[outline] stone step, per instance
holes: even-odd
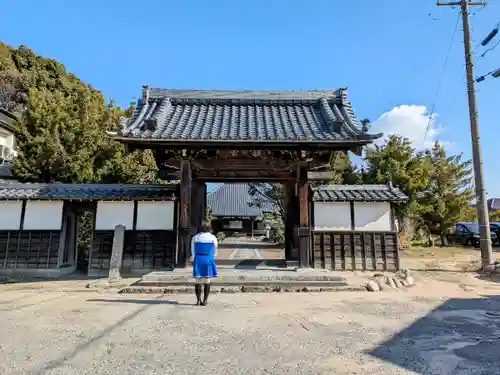
[[[345,285],[329,286],[312,286],[311,284],[305,285],[286,283],[280,284],[243,285],[235,286],[212,285],[211,292],[214,293],[261,293],[284,292],[335,292],[358,291],[367,291],[366,287],[362,286]],[[150,286],[131,285],[120,290],[119,293],[128,294],[181,294],[183,293],[194,294],[194,284],[185,284],[183,285],[175,285],[158,287]]]
[[[218,282],[230,283],[235,282],[301,282],[305,283],[314,282],[329,282],[346,283],[346,278],[335,273],[323,272],[310,272],[278,271],[256,270],[249,271],[241,270],[219,270],[219,278],[211,280],[213,283]],[[142,276],[141,282],[157,283],[160,282],[164,283],[177,282],[193,282],[192,273],[188,271],[181,272],[177,271],[170,272],[166,271],[152,272]]]
[[[286,261],[282,259],[240,259],[234,258],[236,259],[216,259],[216,264],[218,267],[225,266],[232,266],[244,269],[245,268],[251,269],[261,267],[271,267],[282,268],[286,269],[287,265]],[[192,261],[190,261],[188,265],[192,266]]]
[[[268,287],[266,286],[276,287],[281,286],[302,288],[303,287],[329,287],[346,286],[349,284],[344,280],[326,280],[320,281],[316,280],[312,281],[302,280],[232,280],[215,280],[210,281],[212,286],[223,287],[236,287],[259,286]],[[141,280],[134,284],[134,286],[155,287],[171,287],[175,286],[184,287],[194,287],[194,281],[177,280],[165,281],[147,281]]]

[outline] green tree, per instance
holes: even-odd
[[[288,198],[286,188],[282,184],[270,183],[251,183],[249,186],[249,194],[253,197],[250,205],[260,208],[268,208],[271,212],[266,212],[264,215],[263,220],[269,224],[270,224],[273,230],[273,241],[283,244],[285,236],[285,227]]]
[[[359,184],[363,182],[362,176],[362,172],[352,163],[347,152],[338,151],[333,153],[330,161],[331,179],[324,182],[331,184]]]
[[[38,56],[31,50],[24,46],[15,49],[0,42],[0,104],[18,115],[21,121],[16,133],[19,155],[13,162],[13,173],[18,180],[29,182],[98,182],[149,183],[157,181],[157,167],[151,151],[137,151],[131,154],[126,153],[124,147],[110,138],[105,131],[118,129],[121,116],[131,115],[131,108],[123,110],[115,105],[113,101],[107,102],[102,94],[67,71],[63,65],[54,60]]]
[[[429,178],[430,184],[421,198],[422,206],[427,208],[422,216],[427,225],[434,231],[440,235],[441,245],[447,245],[447,234],[454,224],[469,213],[471,200],[473,196],[472,185],[472,177],[471,160],[462,160],[462,154],[449,156],[441,144],[437,143],[431,149],[426,151],[426,157],[428,164],[432,166]]]
[[[275,208],[274,212],[266,214],[266,219],[273,227],[275,239],[280,242],[284,240],[284,229],[286,220],[287,204],[288,200],[295,198],[287,196],[287,191],[282,184],[264,183],[251,183],[249,187],[249,193],[253,198],[250,204],[260,208],[271,205]],[[362,183],[362,177],[361,173],[351,162],[346,152],[340,151],[332,153],[328,167],[331,172],[330,179],[325,181],[312,181],[311,185],[316,186],[327,184],[351,184]]]
[[[393,135],[387,139],[385,143],[368,148],[364,157],[364,172],[363,179],[365,183],[386,184],[390,182],[408,196],[408,200],[405,204],[401,204],[396,207],[395,213],[398,220],[402,239],[409,247],[409,241],[413,235],[415,227],[421,216],[422,212],[427,212],[426,207],[423,207],[420,201],[421,196],[429,187],[430,166],[428,160],[423,152],[417,152],[412,146],[409,139],[399,136]]]

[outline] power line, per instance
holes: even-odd
[[[483,47],[487,45],[496,37],[499,32],[500,26],[500,22],[498,22],[491,32],[487,36],[478,46],[483,46]],[[481,82],[485,80],[485,78],[491,75],[492,77],[496,78],[500,77],[500,69],[496,69],[476,78],[476,82]],[[478,57],[477,60],[478,61],[486,56],[490,52],[494,50],[500,43],[500,38],[493,46],[489,48]]]
[[[493,50],[497,47],[500,42],[500,40],[498,40],[494,45],[493,47],[487,49],[484,53],[480,55],[480,58],[482,58],[489,52]]]
[[[440,76],[438,82],[438,84],[434,99],[431,108],[431,112],[429,116],[429,120],[427,125],[423,140],[423,143],[425,143],[431,124],[434,114],[435,106],[441,89],[442,83],[444,76],[448,63],[451,51],[458,27],[460,19],[460,12],[458,12],[457,18],[451,39],[449,45],[446,56]]]

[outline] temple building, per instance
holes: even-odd
[[[223,232],[227,234],[253,236],[263,234],[265,228],[264,215],[274,212],[274,206],[269,202],[260,202],[257,205],[258,199],[250,195],[250,185],[247,183],[224,183],[216,188],[213,192],[207,194],[207,205],[210,211],[210,215],[212,223],[212,227],[215,232]]]
[[[9,182],[13,180],[11,169],[11,159],[16,155],[15,144],[14,127],[17,120],[13,114],[0,107],[0,182]]]

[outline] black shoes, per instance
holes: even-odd
[[[201,297],[201,284],[195,284],[195,292],[197,300],[196,305],[197,306],[201,305],[202,304]]]
[[[207,304],[208,297],[210,292],[210,286],[212,285],[208,283],[204,285],[204,298],[202,304],[202,306],[206,306]]]
[[[207,305],[208,297],[210,293],[210,284],[204,284],[204,291],[203,302],[201,299],[201,284],[195,284],[195,292],[197,300],[196,305],[197,306],[205,306]]]

